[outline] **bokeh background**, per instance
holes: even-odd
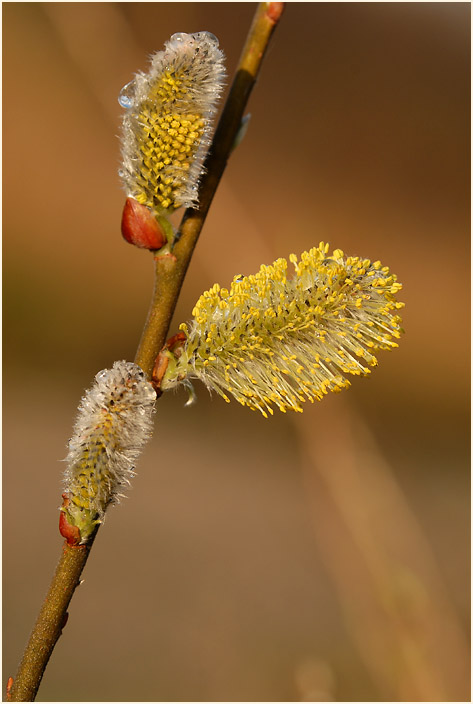
[[[188,317],[199,294],[214,283],[228,284],[235,273],[253,274],[260,265],[327,241],[351,254],[382,260],[403,281],[405,335],[397,352],[380,354],[380,365],[370,379],[355,380],[351,389],[297,413],[265,419],[234,402],[228,405],[198,388],[198,405],[184,409],[185,393],[166,396],[159,401],[155,435],[140,462],[130,497],[108,514],[70,609],[70,619],[45,675],[37,701],[469,700],[469,133],[470,3],[288,3],[249,105],[252,116],[247,136],[232,157],[192,261],[170,334]],[[97,371],[120,359],[133,359],[151,295],[152,258],[122,241],[119,229],[124,196],[118,181],[120,119],[119,90],[173,32],[209,30],[219,37],[232,75],[256,5],[249,3],[67,3],[3,3],[4,461],[3,465],[4,529],[4,679],[13,675],[61,549],[57,528],[61,466],[79,398]]]

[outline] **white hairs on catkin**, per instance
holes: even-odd
[[[198,203],[198,182],[202,172],[202,164],[209,145],[212,131],[212,118],[216,111],[216,105],[223,88],[225,74],[223,53],[218,47],[218,39],[208,32],[199,32],[194,34],[176,33],[166,42],[164,50],[153,55],[148,73],[139,72],[121,91],[118,102],[125,108],[122,131],[122,151],[123,165],[120,174],[126,193],[155,212],[170,212],[179,206],[192,207]]]
[[[153,416],[156,393],[137,364],[117,360],[112,369],[100,371],[96,376],[94,385],[87,391],[82,399],[66,459],[67,467],[64,478],[64,487],[69,503],[62,510],[66,513],[69,524],[78,527],[84,543],[97,524],[102,521],[107,506],[119,500],[122,490],[130,483],[136,461],[153,430]]]

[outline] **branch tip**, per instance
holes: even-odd
[[[266,11],[266,15],[273,23],[277,23],[280,19],[282,15],[285,5],[285,3],[281,2],[270,2]]]

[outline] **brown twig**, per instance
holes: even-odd
[[[272,33],[282,15],[283,3],[261,3],[258,7],[240,61],[235,77],[217,128],[206,164],[206,174],[201,183],[198,209],[186,210],[180,228],[180,238],[177,242],[172,253],[164,256],[155,256],[155,288],[150,309],[135,359],[150,378],[156,357],[165,342],[174,308],[195,246],[217,187],[229,157],[238,132],[245,107],[254,84]],[[9,679],[8,701],[34,701],[46,666],[67,619],[67,610],[92,546],[93,538],[86,545],[74,547],[65,544],[55,574],[26,648],[13,684]]]
[[[8,695],[8,701],[34,701],[38,689],[46,666],[67,619],[67,609],[73,594],[80,581],[80,577],[88,557],[92,544],[91,540],[86,546],[71,547],[64,543],[61,556],[49,589],[32,632],[17,673]]]

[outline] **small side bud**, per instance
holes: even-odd
[[[11,691],[14,681],[13,677],[10,676],[8,679],[7,684],[6,691],[7,697],[7,701],[11,701]]]
[[[266,12],[267,17],[274,23],[279,21],[283,12],[285,4],[284,2],[269,2]]]
[[[148,208],[133,198],[127,197],[123,211],[121,226],[122,235],[126,241],[138,247],[150,250],[157,250],[162,248],[166,244],[167,240],[165,233],[162,227]]]
[[[81,540],[81,536],[79,528],[75,525],[70,524],[67,519],[66,510],[71,501],[66,493],[62,494],[63,504],[60,510],[59,529],[60,534],[65,538],[68,545],[71,546],[76,546],[80,544]]]
[[[158,396],[162,395],[161,386],[162,380],[167,370],[170,360],[174,364],[176,359],[178,359],[181,353],[187,337],[186,333],[182,329],[180,332],[170,338],[163,347],[156,359],[152,374],[151,383]]]

